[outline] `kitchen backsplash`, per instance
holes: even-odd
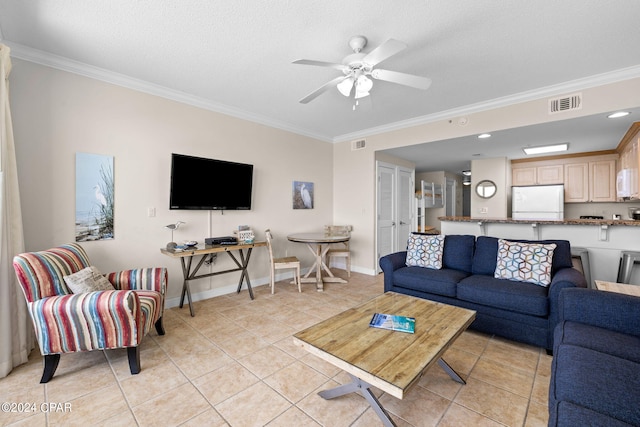
[[[640,208],[640,201],[633,202],[609,203],[566,203],[564,206],[564,219],[576,219],[581,217],[579,216],[601,216],[605,219],[612,219],[614,214],[620,215],[623,220],[631,219],[628,214],[630,207],[636,207]]]

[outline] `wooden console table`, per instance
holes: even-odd
[[[242,272],[238,284],[237,293],[240,293],[242,287],[243,281],[246,281],[247,288],[252,300],[254,297],[247,269],[253,247],[267,246],[265,241],[261,241],[248,244],[222,245],[216,245],[198,246],[180,251],[173,251],[165,249],[160,249],[161,253],[170,257],[180,259],[183,273],[183,286],[179,308],[183,307],[184,300],[186,295],[188,301],[191,317],[195,315],[192,303],[191,293],[188,281],[238,271]],[[197,275],[199,270],[209,256],[221,252],[226,252],[231,258],[237,266],[237,268],[230,269]],[[200,255],[200,260],[193,266],[193,258]],[[238,251],[239,259],[234,255],[234,251]]]

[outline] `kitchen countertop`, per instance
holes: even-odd
[[[443,216],[437,218],[441,221],[466,222],[498,223],[511,224],[537,224],[560,225],[595,225],[600,226],[604,225],[609,226],[629,226],[640,227],[640,220],[624,220],[602,219],[574,219],[552,220],[535,220],[504,218],[470,217],[458,216]]]

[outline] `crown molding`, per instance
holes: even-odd
[[[94,79],[215,112],[330,143],[338,143],[425,124],[454,117],[471,114],[547,97],[640,77],[640,65],[617,70],[498,98],[410,119],[387,124],[333,137],[309,131],[285,122],[277,121],[270,118],[165,87],[52,54],[4,40],[3,43],[10,47],[12,57]],[[0,40],[2,40],[2,34],[0,29]]]
[[[630,67],[549,86],[464,106],[406,120],[392,123],[334,137],[333,143],[350,141],[373,135],[402,129],[471,114],[495,109],[521,103],[559,95],[569,92],[577,91],[640,77],[640,65]]]
[[[327,142],[333,142],[329,136],[311,132],[288,123],[275,120],[243,110],[162,86],[114,72],[28,47],[20,44],[4,41],[10,47],[12,57],[90,78],[156,96],[215,112],[293,133]]]

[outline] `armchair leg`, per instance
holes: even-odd
[[[159,336],[160,335],[165,335],[165,332],[163,324],[163,317],[161,317],[156,321],[155,326],[156,330]]]
[[[130,371],[132,375],[140,373],[140,355],[139,346],[134,347],[127,347],[127,351]]]
[[[47,383],[53,376],[58,366],[60,358],[60,354],[50,354],[44,356],[44,369],[42,377],[40,383]]]

